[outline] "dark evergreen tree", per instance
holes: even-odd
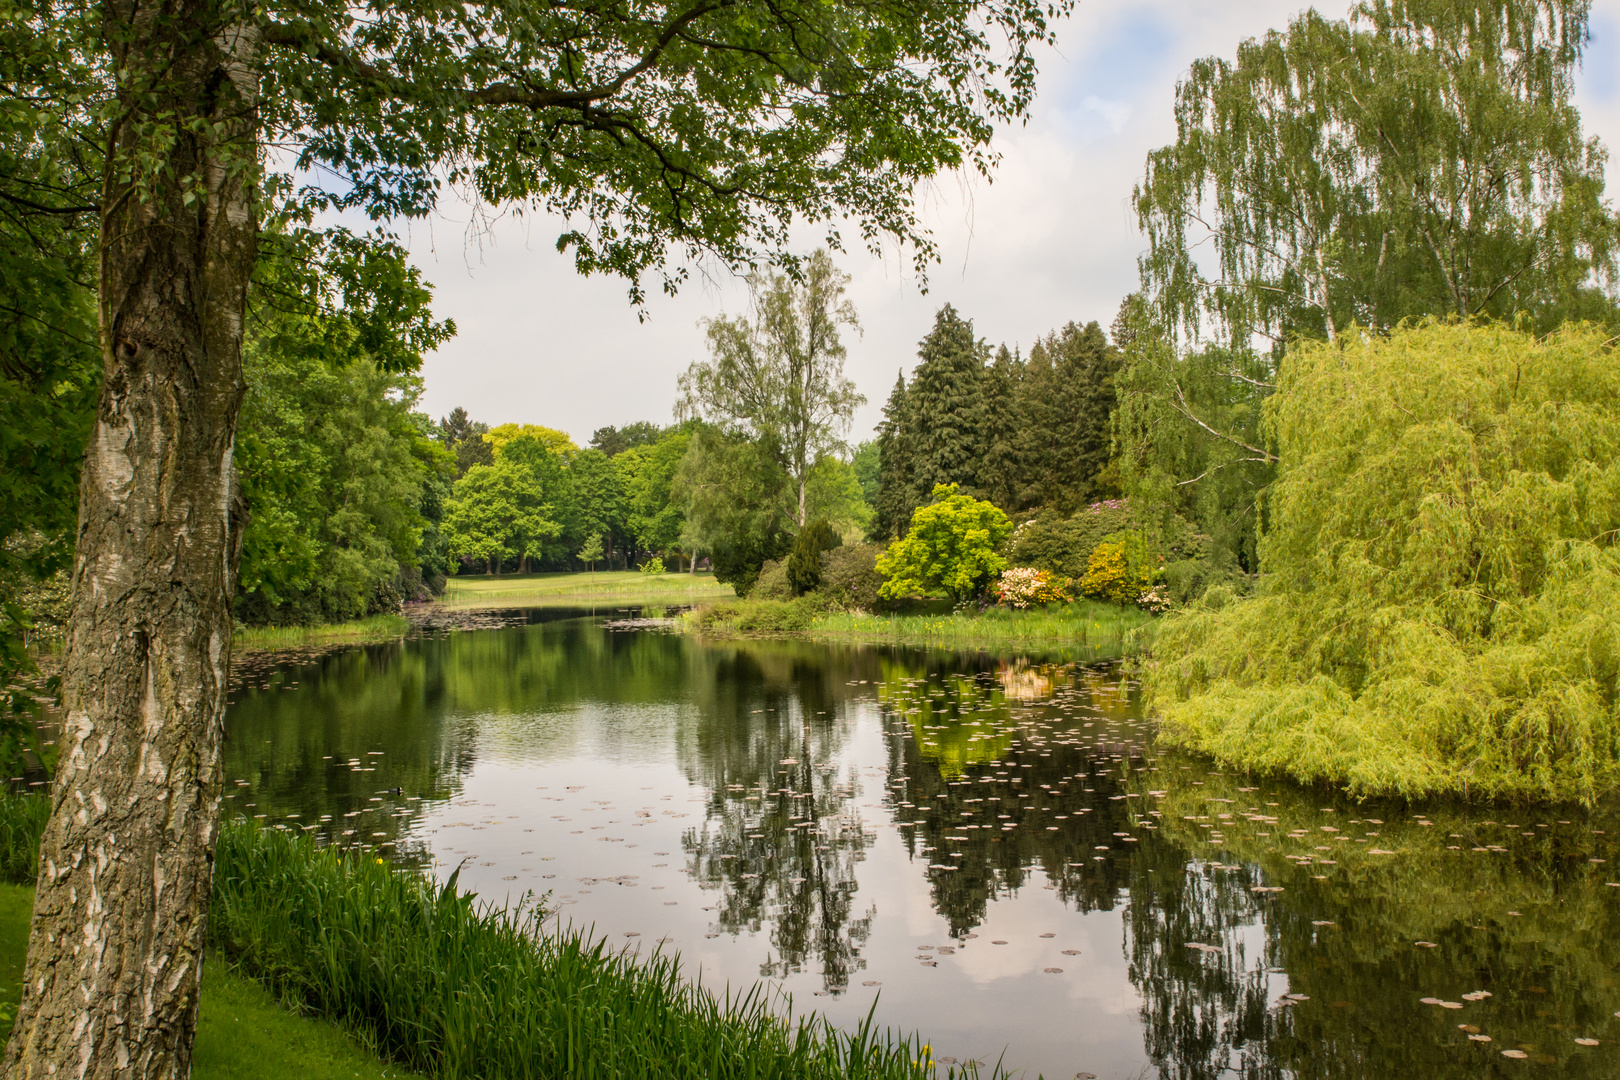
[[[884,419],[878,428],[879,480],[871,533],[872,538],[879,540],[893,538],[904,532],[915,504],[911,498],[911,452],[908,422],[908,390],[901,372],[884,408]]]
[[[474,465],[493,465],[493,448],[481,437],[490,430],[487,423],[472,421],[464,408],[459,406],[439,421],[439,437],[444,446],[456,455],[456,479],[460,478]]]
[[[1046,336],[1034,345],[1020,396],[1021,444],[1024,482],[1020,500],[1023,505],[1049,505],[1068,513],[1116,491],[1110,468],[1110,426],[1115,399],[1114,382],[1120,359],[1096,321],[1082,326],[1073,322]]]
[[[971,321],[963,319],[949,303],[938,311],[933,329],[919,344],[919,361],[908,394],[907,432],[911,450],[910,498],[913,506],[927,503],[935,485],[957,483],[967,492],[980,493],[979,470],[985,454],[985,417],[982,390],[983,372],[989,357],[989,345],[975,339]]]
[[[656,444],[665,430],[657,424],[649,421],[637,421],[620,428],[610,425],[594,430],[589,445],[611,458],[628,449]]]
[[[984,497],[1008,512],[1021,508],[1020,496],[1025,488],[1020,441],[1022,423],[1017,395],[1023,376],[1024,362],[1004,345],[997,352],[995,361],[983,369],[981,396],[983,407],[983,438],[984,454],[979,467],[978,486]]]

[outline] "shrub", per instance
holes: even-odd
[[[931,505],[916,510],[906,537],[895,541],[877,561],[877,569],[886,579],[879,595],[890,599],[942,590],[958,602],[982,593],[996,574],[1009,565],[998,549],[1013,529],[1006,515],[991,503],[958,493],[957,484],[935,486]]]
[[[650,575],[657,575],[669,572],[662,557],[654,555],[647,558],[638,568],[640,573]]]
[[[1018,526],[1007,543],[1007,555],[1011,565],[1032,567],[1043,570],[1059,578],[1080,578],[1086,573],[1090,552],[1107,537],[1131,526],[1133,520],[1126,504],[1119,499],[1091,504],[1066,519],[1050,511]]]
[[[1069,580],[1058,578],[1047,571],[1028,567],[1013,567],[1003,571],[992,591],[1000,603],[1019,609],[1056,603],[1068,602],[1073,598],[1068,594]]]
[[[788,576],[786,560],[767,560],[763,565],[753,587],[748,594],[750,600],[791,600],[794,595]]]
[[[1343,784],[1356,793],[1595,800],[1620,786],[1620,550],[1620,366],[1602,332],[1573,326],[1542,340],[1503,327],[1432,323],[1383,336],[1349,335],[1336,346],[1306,345],[1291,351],[1266,413],[1281,465],[1267,501],[1268,527],[1259,548],[1262,577],[1258,595],[1242,599],[1217,586],[1191,608],[1162,620],[1145,686],[1149,706],[1162,717],[1161,735],[1239,767]]]
[[[820,586],[822,578],[822,553],[841,546],[842,538],[825,519],[818,518],[808,523],[798,534],[786,562],[787,579],[794,595],[801,595],[815,590]]]
[[[1086,572],[1076,587],[1083,595],[1117,604],[1134,604],[1153,584],[1158,572],[1145,539],[1140,533],[1127,531],[1115,534],[1097,546],[1090,555]]]
[[[876,566],[878,556],[885,550],[883,544],[861,544],[834,548],[822,555],[821,583],[820,594],[840,608],[868,610],[878,603],[883,579]]]

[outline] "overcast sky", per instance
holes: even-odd
[[[915,365],[915,349],[941,303],[952,302],[990,342],[1022,346],[1069,320],[1111,322],[1120,300],[1137,283],[1136,259],[1143,246],[1128,205],[1147,152],[1174,139],[1173,88],[1194,58],[1233,55],[1240,40],[1283,26],[1302,5],[1274,0],[1155,0],[1126,4],[1086,0],[1059,31],[1059,49],[1042,63],[1040,90],[1029,125],[997,133],[1002,163],[992,184],[941,177],[924,199],[924,216],[942,251],[923,295],[907,266],[852,250],[840,256],[865,333],[847,339],[849,373],[870,402],[857,412],[852,441],[869,437],[898,370]],[[468,241],[467,215],[448,208],[434,220],[413,224],[407,237],[415,260],[435,288],[435,313],[456,320],[458,336],[426,360],[423,409],[437,418],[460,404],[478,421],[540,423],[570,432],[582,445],[598,426],[644,420],[669,423],[678,373],[705,354],[699,320],[743,307],[744,292],[736,280],[691,284],[674,300],[654,294],[643,323],[627,301],[624,281],[607,277],[581,278],[554,246],[560,220],[538,216],[500,221],[475,244]],[[1620,141],[1620,0],[1595,0],[1591,42],[1576,94],[1586,128],[1613,150]],[[1620,166],[1610,161],[1609,197],[1620,187]],[[1319,9],[1335,18],[1348,9],[1329,4]]]

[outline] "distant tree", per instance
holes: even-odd
[[[784,274],[752,275],[747,279],[752,317],[719,317],[706,322],[711,360],[693,363],[681,378],[681,411],[689,416],[702,416],[720,426],[744,431],[772,446],[797,489],[796,523],[802,528],[806,521],[806,488],[810,470],[821,455],[841,448],[855,408],[866,402],[844,373],[845,349],[838,334],[842,326],[860,331],[855,310],[843,294],[850,278],[838,270],[825,250],[817,250],[803,266],[802,280]]]
[[[590,447],[578,452],[568,467],[578,511],[578,527],[582,535],[598,537],[604,546],[604,557],[610,559],[617,550],[631,540],[627,531],[627,498],[621,473],[604,451]]]
[[[801,529],[795,539],[786,564],[788,582],[795,595],[802,595],[818,588],[822,581],[821,563],[822,553],[842,546],[842,539],[837,529],[824,519],[817,518],[812,520]]]
[[[858,538],[865,535],[871,525],[871,513],[864,497],[857,473],[853,465],[834,454],[823,454],[812,467],[806,485],[806,505],[810,520],[822,519],[842,535]]]
[[[983,369],[981,393],[984,453],[978,469],[978,486],[984,496],[1005,510],[1011,511],[1020,507],[1022,495],[1028,487],[1024,474],[1028,455],[1024,440],[1023,382],[1025,364],[1003,344],[997,351],[994,362]]]
[[[877,570],[886,578],[879,595],[890,599],[942,591],[959,601],[983,594],[997,574],[1008,565],[998,549],[1013,530],[1008,516],[992,504],[959,492],[956,484],[936,486],[931,503],[916,510],[906,536],[893,542],[877,562]]]
[[[1060,330],[1045,336],[1032,348],[1029,370],[1019,397],[1022,428],[1023,491],[1020,498],[1024,505],[1052,505],[1067,513],[1116,492],[1108,488],[1107,470],[1111,457],[1111,424],[1115,403],[1115,378],[1120,360],[1096,321],[1083,326],[1071,322]]]
[[[556,557],[568,551],[566,535],[576,514],[571,480],[559,457],[537,435],[526,434],[507,440],[493,466],[475,466],[454,485],[445,515],[444,527],[450,551],[454,556],[484,561],[488,573],[498,573],[503,560],[518,558],[520,571],[527,571],[530,560]]]
[[[457,406],[450,414],[439,421],[439,435],[441,442],[455,455],[457,479],[475,464],[493,465],[493,448],[482,437],[489,429],[487,424],[471,420],[464,408]]]
[[[689,431],[677,430],[668,433],[653,446],[635,448],[622,452],[612,460],[620,470],[627,496],[628,524],[638,546],[645,551],[681,557],[680,544],[685,522],[684,508],[680,500],[674,497],[673,485],[676,473],[693,437]]]
[[[680,543],[689,550],[709,552],[716,580],[731,584],[743,595],[752,588],[765,561],[782,558],[792,540],[794,499],[790,479],[771,446],[739,432],[726,432],[706,424],[698,426],[676,473],[672,496],[685,510]]]
[[[915,503],[912,498],[912,442],[908,406],[908,391],[903,372],[897,375],[896,383],[883,409],[883,419],[878,428],[879,476],[877,499],[871,535],[873,539],[888,539],[903,534]]]
[[[876,515],[881,484],[881,450],[877,439],[870,439],[857,445],[851,459],[851,464],[863,498],[871,515]]]
[[[481,438],[492,447],[494,455],[498,458],[506,444],[517,438],[526,436],[537,439],[560,458],[565,465],[579,449],[568,434],[559,430],[532,424],[506,423],[489,429]]]
[[[989,346],[975,338],[972,323],[963,319],[948,303],[938,311],[933,329],[919,344],[919,361],[906,394],[906,436],[910,466],[910,501],[913,506],[927,501],[934,488],[942,484],[956,484],[974,491],[979,490],[979,472],[985,456],[985,417],[982,390],[983,370],[989,357]]]
[[[588,569],[594,573],[594,563],[604,557],[603,543],[601,534],[590,534],[575,555],[579,560],[587,563]]]
[[[654,445],[662,436],[664,429],[655,423],[644,421],[637,421],[619,429],[611,425],[594,430],[589,445],[611,458],[628,449]]]

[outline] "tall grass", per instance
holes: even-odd
[[[870,1017],[854,1031],[843,1031],[815,1014],[793,1019],[760,985],[722,995],[683,978],[677,959],[666,955],[634,956],[584,934],[543,925],[541,908],[505,909],[479,905],[451,879],[442,885],[376,857],[318,847],[308,838],[233,818],[220,827],[209,931],[213,953],[269,987],[284,1003],[348,1027],[382,1057],[442,1080],[494,1077],[647,1078],[922,1080],[939,1076],[926,1043],[875,1028]],[[38,841],[50,808],[47,796],[0,794],[0,866],[12,881],[31,883],[37,870]],[[947,1076],[977,1075],[972,1065]]]
[[[831,613],[816,620],[810,629],[811,637],[971,650],[1082,649],[1098,657],[1123,655],[1144,646],[1154,618],[1138,609],[1084,600],[1073,603],[1020,611],[997,606],[984,611],[930,615],[874,615]]]
[[[350,642],[357,643],[396,640],[411,630],[411,622],[403,615],[381,614],[363,619],[340,623],[297,626],[237,627],[233,640],[237,648],[286,648],[324,642]]]
[[[0,881],[13,884],[32,884],[37,876],[40,839],[50,813],[51,801],[49,795],[0,793]]]
[[[475,1077],[798,1078],[921,1078],[935,1075],[924,1045],[877,1031],[870,1021],[847,1033],[818,1017],[784,1018],[761,988],[722,996],[684,979],[673,957],[634,957],[576,932],[547,928],[542,911],[487,908],[457,891],[455,877],[443,885],[375,859],[317,847],[308,839],[235,819],[221,828],[210,929],[214,947],[289,1003],[345,1024],[402,1065],[446,1079]]]

